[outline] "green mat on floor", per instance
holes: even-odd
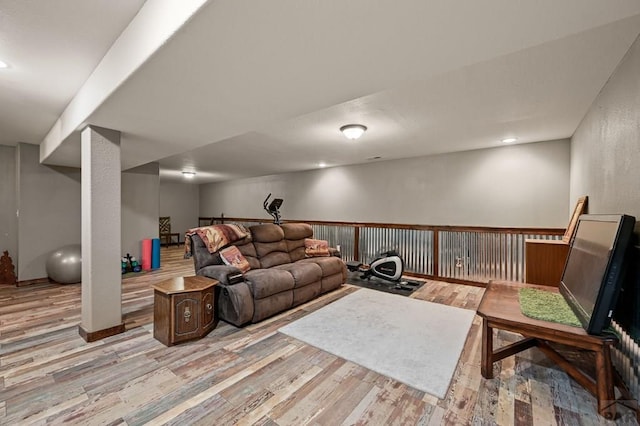
[[[519,300],[522,313],[526,316],[536,319],[564,324],[577,327],[581,327],[582,325],[562,295],[558,293],[554,293],[538,289],[522,288],[519,291]]]

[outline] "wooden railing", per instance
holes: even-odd
[[[343,260],[355,260],[369,264],[379,252],[391,249],[397,250],[405,263],[405,273],[420,277],[474,285],[485,285],[489,280],[499,279],[524,282],[525,272],[524,244],[526,239],[561,239],[565,229],[555,228],[515,228],[455,226],[440,226],[409,224],[391,224],[360,222],[346,222],[295,220],[289,220],[286,222],[305,222],[312,225],[315,238],[327,240],[332,247],[340,246]],[[233,222],[249,226],[261,223],[271,223],[266,219],[211,217],[199,217],[200,226],[216,223]]]

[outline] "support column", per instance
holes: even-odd
[[[120,132],[89,125],[81,132],[81,149],[82,239],[82,257],[81,322],[78,333],[88,342],[97,340],[123,332],[125,328],[122,318],[120,254],[121,244],[121,174],[120,151]]]

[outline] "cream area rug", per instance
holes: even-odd
[[[414,388],[444,399],[476,311],[457,308],[368,289],[361,289],[279,329],[283,333],[323,350],[399,381]]]

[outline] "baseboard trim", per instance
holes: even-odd
[[[118,325],[104,329],[91,332],[86,331],[81,325],[78,325],[78,330],[81,337],[88,343],[95,341],[118,334],[125,332],[125,324],[124,322]]]
[[[42,278],[38,278],[29,280],[17,281],[15,284],[16,287],[20,287],[38,284],[49,283],[50,283],[49,279],[46,277]]]

